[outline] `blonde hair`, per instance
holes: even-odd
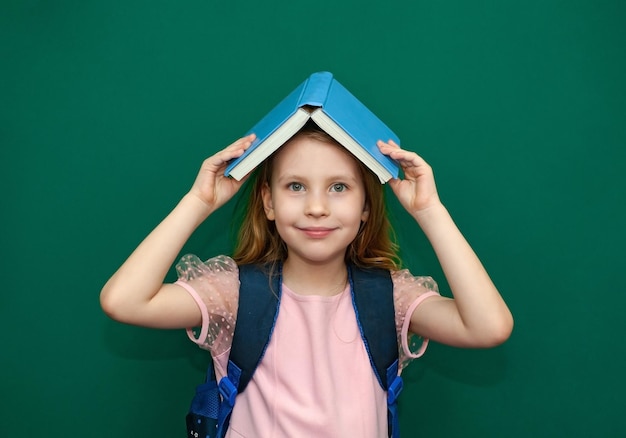
[[[361,226],[355,238],[347,248],[345,257],[346,261],[360,267],[376,267],[395,270],[399,268],[400,264],[395,236],[387,214],[383,187],[375,174],[355,158],[332,137],[312,123],[307,123],[290,141],[296,138],[308,138],[338,146],[356,161],[362,178],[366,197],[365,201],[369,211],[368,219]],[[248,196],[248,203],[243,216],[233,257],[238,264],[262,263],[274,263],[285,260],[287,256],[287,247],[278,233],[274,223],[266,218],[261,192],[264,186],[270,184],[274,159],[274,154],[262,164],[251,178]]]

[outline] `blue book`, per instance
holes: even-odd
[[[318,72],[313,74],[295,89],[245,134],[256,133],[256,139],[246,152],[240,157],[232,161],[225,170],[225,175],[240,180],[253,170],[294,135],[311,119],[323,130],[334,138],[379,177],[382,184],[393,178],[397,178],[399,174],[399,166],[395,161],[381,153],[376,144],[378,140],[392,140],[400,145],[399,137],[328,72]]]

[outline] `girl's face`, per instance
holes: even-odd
[[[343,261],[346,249],[356,236],[362,222],[367,220],[369,212],[366,206],[366,197],[362,179],[356,160],[339,146],[300,136],[282,147],[274,160],[271,180],[269,186],[264,187],[262,194],[265,212],[268,219],[274,221],[278,232],[288,248],[288,259],[298,259],[304,262],[316,264]]]

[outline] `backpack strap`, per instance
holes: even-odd
[[[222,400],[219,411],[217,437],[223,437],[227,431],[236,396],[245,389],[264,354],[272,334],[280,305],[282,265],[278,264],[273,267],[269,265],[245,265],[239,266],[240,289],[236,324],[227,369],[227,375],[221,379],[218,385]]]
[[[398,374],[399,363],[393,292],[393,284],[389,270],[384,269],[364,268],[349,266],[349,278],[352,294],[353,304],[362,338],[375,374],[381,386],[387,393],[388,417],[388,424],[389,436],[394,438],[399,437],[399,422],[397,408],[397,400],[403,386],[402,378]]]
[[[218,386],[222,401],[219,408],[217,437],[223,437],[227,431],[236,396],[245,389],[262,358],[269,343],[278,314],[282,287],[281,283],[282,265],[278,264],[273,269],[268,265],[243,265],[239,267],[240,287],[237,318],[227,370],[227,376],[221,379]],[[397,409],[397,400],[403,386],[402,380],[398,373],[398,355],[393,294],[393,284],[389,271],[382,269],[365,269],[354,266],[348,266],[348,273],[353,305],[360,332],[374,372],[379,383],[387,393],[389,437],[399,438],[399,425]]]
[[[197,386],[190,408],[186,416],[187,437],[193,437],[214,438],[217,428],[217,423],[220,401],[220,397],[213,367],[213,363],[210,363],[207,370],[205,383]]]

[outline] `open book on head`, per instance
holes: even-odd
[[[256,139],[244,154],[230,163],[225,171],[225,175],[240,180],[278,149],[302,128],[310,119],[349,151],[372,171],[376,174],[382,183],[399,176],[399,166],[395,161],[381,153],[376,144],[378,140],[400,142],[396,134],[334,78],[330,72],[318,72],[313,74],[288,95],[248,132],[256,134]]]

